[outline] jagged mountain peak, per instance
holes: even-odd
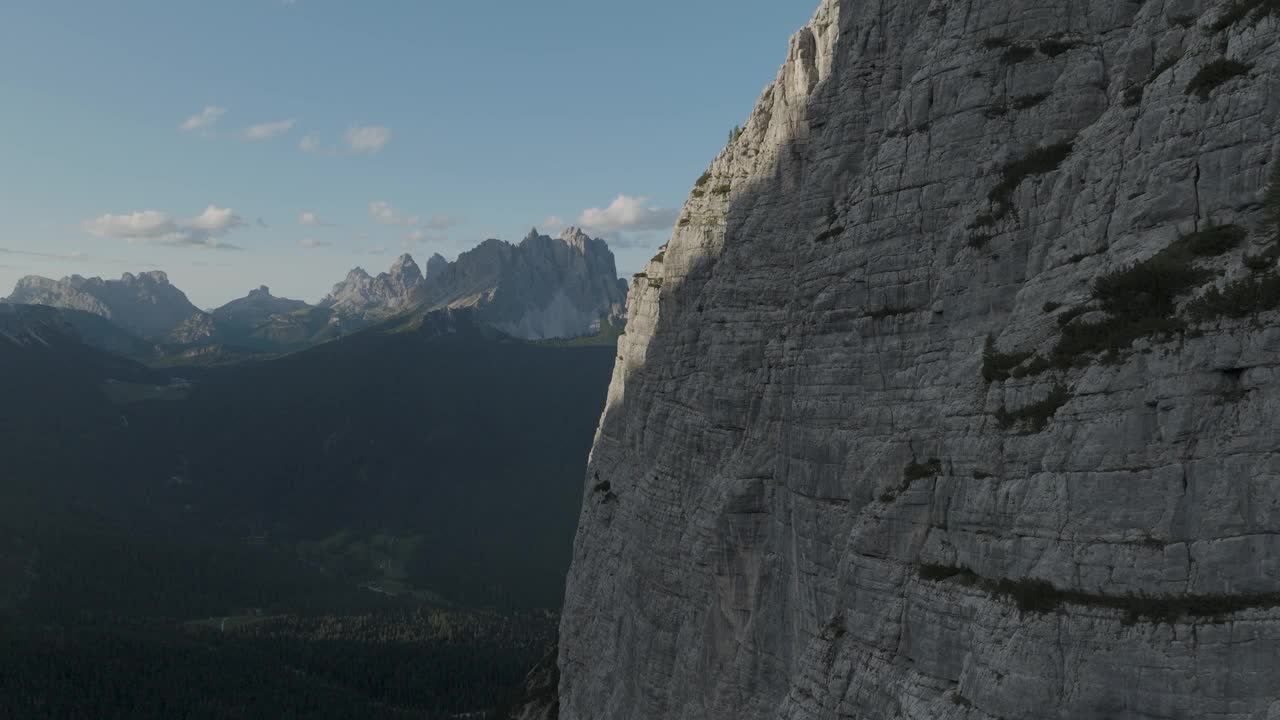
[[[414,293],[418,291],[423,281],[423,276],[419,267],[410,254],[406,253],[397,258],[388,271],[373,277],[361,267],[353,268],[344,280],[333,287],[331,291],[320,303],[321,307],[331,308],[341,316],[362,321],[371,321],[387,317],[410,306]]]
[[[391,277],[398,279],[398,281],[407,285],[415,285],[423,279],[423,275],[420,268],[411,255],[406,253],[399,257],[391,267],[390,272]]]
[[[626,289],[619,286],[613,256],[605,242],[590,239],[580,232],[562,234],[561,238],[548,237],[534,229],[516,245],[497,239],[488,239],[470,251],[462,253],[454,263],[438,264],[419,295],[420,303],[424,308],[474,307],[483,320],[516,337],[535,339],[589,335],[599,330],[602,321],[619,322]]]
[[[170,281],[166,272],[158,270],[137,273],[136,274],[127,272],[123,273],[120,281],[126,284],[147,284],[161,286],[170,286]],[[92,280],[99,280],[95,278]]]
[[[424,281],[430,282],[437,277],[449,267],[449,261],[438,253],[434,253],[427,261],[424,274]]]
[[[241,334],[248,333],[270,320],[273,316],[290,314],[311,307],[306,302],[273,296],[268,286],[264,285],[250,291],[246,296],[232,301],[212,311],[212,317],[227,327]],[[194,325],[197,329],[203,326]]]
[[[563,229],[558,238],[573,246],[583,250],[590,242],[597,241],[580,228],[575,226],[570,226]]]

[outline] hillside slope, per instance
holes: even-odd
[[[1280,19],[1275,3],[1089,0],[973,2],[824,0],[744,127],[697,184],[669,245],[630,287],[627,330],[593,451],[561,630],[561,719],[1074,718],[1275,717],[1280,707],[1280,453],[1277,449],[1280,353],[1280,237],[1280,179],[1266,187],[1280,156]]]

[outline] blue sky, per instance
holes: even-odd
[[[733,125],[741,123],[785,57],[787,38],[811,16],[815,0],[650,0],[643,2],[472,0],[163,0],[5,0],[0,12],[0,297],[24,274],[117,276],[126,271],[161,269],[200,306],[212,307],[266,283],[276,293],[315,302],[356,264],[380,272],[405,250],[423,262],[434,251],[451,259],[488,236],[517,242],[532,225],[583,224],[612,240],[622,276],[635,271],[667,237],[674,213]]]

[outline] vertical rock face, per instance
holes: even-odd
[[[106,280],[75,275],[56,281],[47,278],[32,276],[20,280],[8,301],[14,303],[44,305],[96,314],[141,337],[154,340],[167,340],[170,334],[177,332],[191,341],[206,339],[214,332],[211,318],[193,305],[181,290],[172,285],[164,272],[154,271],[136,274],[126,273],[118,280]]]
[[[1280,394],[1280,281],[1276,269],[1280,184],[1265,192],[1280,153],[1280,17],[1273,3],[1087,0],[975,2],[827,0],[791,43],[787,61],[744,127],[698,183],[668,247],[631,286],[626,333],[593,453],[560,636],[560,716],[569,720],[651,718],[1280,718]]]
[[[439,274],[448,268],[449,262],[441,254],[436,253],[431,256],[426,265],[426,270],[424,276],[425,282],[430,282],[439,276]]]

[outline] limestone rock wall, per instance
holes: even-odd
[[[560,717],[564,719],[877,718],[1280,718],[1280,383],[1280,339],[1274,230],[1266,227],[1266,187],[1280,155],[1280,18],[1274,3],[1189,0],[823,1],[745,126],[697,184],[669,244],[632,284],[617,367],[592,455],[561,632]]]

